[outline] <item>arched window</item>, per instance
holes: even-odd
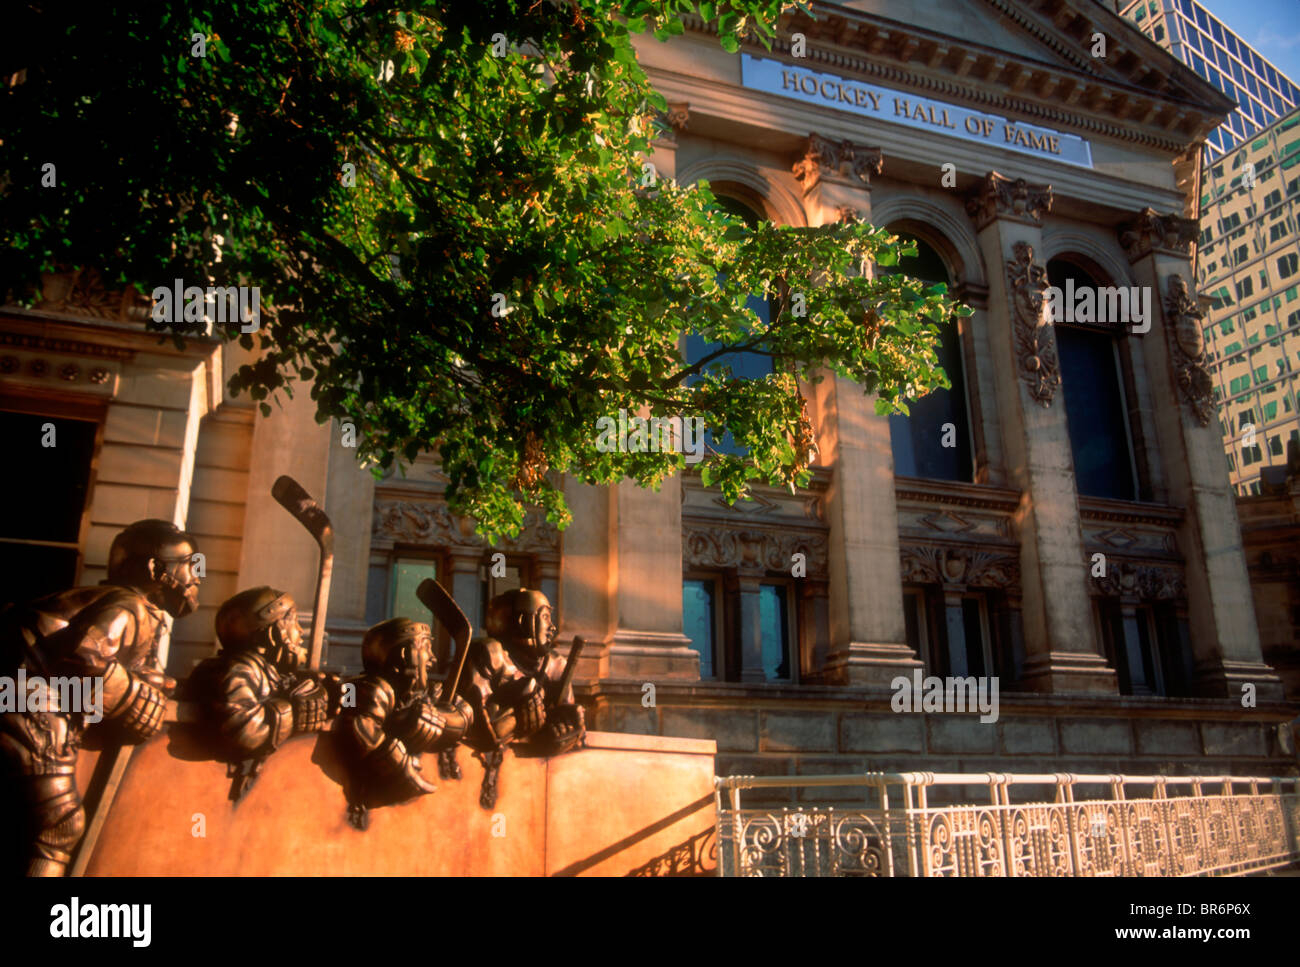
[[[758,680],[779,682],[796,680],[800,636],[809,603],[799,596],[797,587],[783,571],[770,571],[763,575],[741,574],[735,568],[713,571],[685,570],[683,576],[683,630],[700,656],[701,679],[724,681]],[[725,353],[717,362],[730,366],[733,375],[742,379],[762,379],[775,371],[772,356],[748,350]],[[752,207],[752,201],[725,194],[727,186],[714,185],[720,207],[754,227],[764,217]],[[682,351],[688,364],[697,362],[721,346],[696,334],[687,334]],[[744,454],[728,432],[717,438],[706,428],[706,446],[723,453]],[[775,310],[774,301],[753,295],[746,305],[766,324]],[[745,668],[743,662],[761,656],[758,667]]]
[[[960,335],[954,322],[950,320],[941,324],[942,335],[937,357],[952,385],[951,390],[936,389],[924,397],[908,402],[910,415],[891,414],[890,426],[895,471],[897,475],[966,482],[973,480],[972,453]],[[902,273],[926,282],[952,284],[947,267],[937,251],[923,240],[916,240],[917,256],[902,258],[896,267],[877,267],[881,273]]]
[[[1115,330],[1056,321],[1054,326],[1077,488],[1079,495],[1126,500],[1136,500],[1137,481]],[[1063,259],[1051,259],[1047,265],[1050,284],[1067,296],[1072,288],[1076,293],[1085,287],[1099,288],[1097,280],[1084,268]]]
[[[718,358],[717,363],[729,366],[734,376],[741,379],[762,379],[774,371],[772,357],[766,354],[747,350],[728,353]],[[687,364],[693,364],[719,348],[721,343],[708,341],[698,334],[691,333],[685,337],[684,356]],[[744,220],[751,227],[755,227],[762,217],[746,203],[720,193],[717,197],[720,207],[729,213]],[[729,431],[719,440],[714,437],[711,430],[706,430],[706,445],[720,452],[740,455],[744,450],[734,442]],[[753,295],[746,304],[765,324],[771,321],[772,301]],[[696,378],[687,379],[688,384]]]

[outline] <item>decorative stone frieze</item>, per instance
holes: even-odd
[[[1005,263],[1011,293],[1017,367],[1033,399],[1045,408],[1050,406],[1061,380],[1054,339],[1044,318],[1044,300],[1048,283],[1046,268],[1035,263],[1033,248],[1026,242],[1017,242],[1013,249],[1015,257]]]
[[[150,314],[151,302],[131,285],[120,291],[111,291],[106,288],[99,272],[94,269],[80,269],[74,271],[51,273],[42,275],[40,297],[34,308],[40,311],[65,313],[119,321],[148,321]]]
[[[683,562],[686,567],[709,569],[718,568],[735,568],[790,571],[793,553],[804,553],[806,561],[808,578],[825,580],[828,574],[827,542],[825,536],[817,533],[790,531],[778,532],[737,528],[725,525],[701,525],[688,522],[684,524],[682,546]]]
[[[1020,568],[1018,555],[1003,552],[958,546],[939,546],[927,544],[902,544],[900,550],[903,583],[936,584],[950,584],[1001,589],[1018,589],[1020,582]]]
[[[809,135],[804,155],[792,165],[792,172],[806,192],[812,190],[824,178],[836,178],[870,184],[871,175],[879,175],[883,168],[883,154],[880,149],[861,146],[847,140],[837,143],[814,133]]]
[[[1202,329],[1203,315],[1195,299],[1190,296],[1186,282],[1180,274],[1169,277],[1166,307],[1166,325],[1175,380],[1198,422],[1202,427],[1208,427],[1215,410],[1213,395],[1213,383],[1206,367],[1205,347]]]
[[[977,230],[982,230],[993,221],[1000,218],[1016,221],[1035,226],[1041,226],[1042,216],[1051,210],[1053,199],[1051,186],[1031,184],[1022,178],[1012,180],[994,171],[989,173],[968,198],[966,206],[968,214],[975,220]]]
[[[1135,219],[1122,227],[1119,234],[1120,241],[1130,262],[1135,262],[1153,252],[1184,258],[1190,258],[1192,244],[1196,241],[1199,231],[1196,221],[1172,214],[1162,216],[1149,207],[1142,210]]]
[[[1160,600],[1185,600],[1187,593],[1183,571],[1177,567],[1120,561],[1109,561],[1104,576],[1093,576],[1091,579],[1097,592],[1104,596],[1135,597],[1145,601]]]
[[[376,499],[372,522],[372,537],[377,542],[421,544],[439,546],[488,548],[488,542],[475,532],[472,520],[452,514],[446,505],[440,502],[391,499]],[[540,511],[528,510],[525,515],[523,531],[515,538],[502,537],[492,546],[522,552],[556,553],[559,549],[560,532]]]

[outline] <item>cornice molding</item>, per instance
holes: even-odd
[[[83,356],[90,356],[121,361],[129,361],[136,355],[134,350],[82,340],[62,339],[36,334],[0,331],[0,346],[5,346],[44,352]]]
[[[922,478],[895,476],[896,503],[906,502],[943,504],[969,507],[1007,514],[1014,513],[1020,506],[1022,495],[1018,490],[999,488],[986,485],[933,480]]]
[[[1210,107],[1165,90],[1087,70],[1021,57],[1023,67],[1008,81],[1002,81],[1008,65],[1018,55],[871,14],[828,4],[817,4],[822,16],[817,22],[797,13],[786,14],[770,51],[750,44],[743,49],[756,56],[774,56],[795,67],[816,63],[837,71],[846,70],[920,91],[930,91],[953,102],[992,108],[994,113],[1017,114],[1047,126],[1061,126],[1112,139],[1144,145],[1179,155],[1214,129],[1221,120]],[[796,31],[819,37],[834,50],[815,43],[798,59],[790,57],[790,34]],[[985,63],[985,83],[1004,86],[1006,93],[981,90],[966,79],[973,64]],[[1014,93],[1030,79],[1036,80],[1046,102],[1055,97],[1057,104],[1026,100]],[[687,31],[712,35],[709,26],[693,14],[682,19]],[[909,65],[915,58],[924,68],[948,67],[951,79],[916,72]],[[1046,44],[1049,33],[1037,27],[1031,32]],[[1082,98],[1091,115],[1071,109]],[[1048,46],[1059,55],[1065,46],[1054,40]],[[1115,123],[1095,116],[1104,110],[1115,118]],[[1143,81],[1158,71],[1144,65]],[[1018,18],[1012,17],[1020,29],[1029,30]]]

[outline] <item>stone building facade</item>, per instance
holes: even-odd
[[[80,531],[65,542],[83,582],[100,578],[113,531],[138,516],[167,516],[195,531],[208,558],[203,610],[175,627],[168,666],[181,674],[212,649],[212,611],[236,589],[272,582],[310,603],[317,565],[311,540],[268,495],[275,477],[289,472],[323,502],[337,533],[327,664],[357,669],[361,634],[372,621],[416,610],[412,590],[425,575],[444,581],[478,627],[486,598],[516,583],[539,587],[558,605],[561,640],[585,636],[579,691],[593,729],[718,740],[720,773],[790,774],[882,770],[1294,774],[1297,762],[1285,724],[1297,714],[1260,647],[1236,509],[1216,430],[1190,262],[1196,227],[1182,218],[1199,144],[1232,104],[1107,8],[1085,0],[879,0],[787,16],[774,48],[727,53],[694,21],[671,43],[643,42],[642,60],[670,104],[671,132],[654,145],[658,176],[709,184],[730,207],[781,224],[812,227],[855,216],[918,240],[918,257],[903,268],[944,282],[974,312],[946,332],[942,356],[955,388],[914,405],[911,417],[879,417],[861,387],[834,375],[805,388],[820,451],[810,487],[793,494],[764,488],[730,508],[690,470],[654,491],[565,483],[574,522],[563,532],[534,517],[517,539],[490,547],[445,508],[438,468],[427,461],[380,481],[358,468],[338,426],[318,426],[304,393],[264,417],[220,388],[241,349],[193,340],[183,352],[146,335],[129,293],[89,320],[75,278],[32,312],[3,310],[3,409],[38,419],[73,412],[93,426]],[[1150,289],[1150,329],[1046,324],[1043,287],[1066,281]],[[922,675],[998,677],[1000,716],[892,711],[895,678]],[[1108,37],[1104,59],[1089,53],[1096,31]]]

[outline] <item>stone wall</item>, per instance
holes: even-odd
[[[1274,703],[1247,710],[1229,700],[1109,698],[1031,694],[1000,694],[998,720],[982,725],[978,715],[894,712],[890,706],[891,691],[867,689],[658,683],[653,708],[642,707],[642,684],[604,681],[587,686],[580,692],[593,728],[656,735],[716,739],[718,775],[813,775],[883,771],[1167,774],[1298,775],[1300,768],[1286,724],[1295,716],[1294,708]],[[802,793],[804,800],[853,798],[853,790],[815,789]]]

